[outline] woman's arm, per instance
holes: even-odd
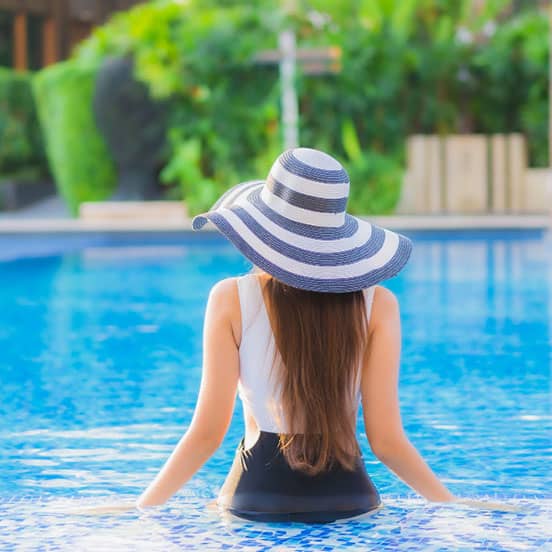
[[[408,485],[429,500],[442,502],[454,500],[454,497],[435,475],[405,435],[401,420],[398,395],[398,377],[400,360],[401,338],[400,319],[398,303],[394,295],[388,290],[379,286],[376,288],[369,329],[370,335],[366,356],[364,360],[361,386],[364,418],[366,434],[373,452],[381,461]]]
[[[218,283],[213,289],[209,297],[204,324],[203,369],[200,391],[193,418],[188,429],[157,476],[140,497],[137,504],[142,507],[162,504],[187,482],[212,455],[222,442],[232,418],[239,375],[239,362],[238,347],[240,338],[239,299],[235,280],[229,279]]]

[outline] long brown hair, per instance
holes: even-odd
[[[280,435],[280,448],[291,467],[312,475],[325,471],[338,464],[349,470],[353,469],[359,453],[356,437],[356,418],[355,383],[359,377],[360,363],[367,342],[367,321],[363,291],[347,293],[321,293],[302,290],[288,286],[269,276],[264,287],[264,293],[279,360],[275,365],[278,370],[283,414],[290,433]]]

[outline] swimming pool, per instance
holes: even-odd
[[[217,279],[247,271],[250,267],[225,241],[209,236],[111,240],[95,238],[0,239],[0,549],[127,550],[233,549],[238,550],[552,550],[551,400],[552,334],[552,235],[544,232],[473,232],[415,233],[413,261],[401,275],[388,283],[401,300],[404,339],[401,387],[403,419],[410,438],[449,487],[460,496],[497,498],[520,505],[520,513],[502,513],[424,504],[371,455],[365,436],[360,438],[368,469],[383,498],[386,507],[368,518],[324,526],[254,524],[222,518],[206,506],[216,496],[243,430],[239,406],[223,446],[195,477],[165,508],[114,516],[83,516],[78,509],[135,496],[148,484],[190,421],[200,377],[202,315],[208,290]]]

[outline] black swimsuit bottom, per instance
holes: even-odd
[[[223,493],[218,500],[219,505],[235,515],[249,520],[274,522],[289,521],[308,523],[325,523],[362,514],[374,509],[380,505],[380,497],[365,468],[362,458],[359,457],[356,467],[351,472],[337,465],[326,472],[313,476],[291,469],[278,446],[279,438],[278,434],[261,431],[259,438],[252,448],[245,450],[242,440],[236,454],[232,467],[224,485]]]

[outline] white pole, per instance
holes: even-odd
[[[281,56],[280,61],[280,75],[282,120],[284,148],[286,149],[298,147],[299,143],[298,132],[298,102],[295,84],[296,50],[296,42],[295,33],[291,30],[283,30],[279,36],[279,47]]]

